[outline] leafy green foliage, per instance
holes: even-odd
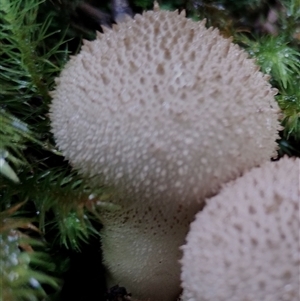
[[[88,243],[91,236],[97,236],[98,232],[94,228],[96,218],[105,210],[116,210],[116,205],[109,203],[110,189],[101,187],[96,191],[89,187],[88,180],[82,179],[68,164],[54,146],[48,114],[48,107],[51,100],[50,93],[54,86],[54,80],[69,58],[69,50],[75,55],[80,47],[82,36],[92,39],[102,23],[96,16],[103,11],[105,16],[112,10],[111,1],[57,0],[0,0],[0,194],[0,267],[1,271],[0,292],[0,301],[46,300],[50,298],[43,288],[45,284],[59,291],[59,283],[53,276],[60,266],[66,266],[68,259],[63,256],[53,259],[49,254],[58,253],[62,249],[80,251],[83,244]],[[300,155],[300,94],[299,90],[300,74],[299,52],[300,42],[300,0],[284,0],[274,6],[278,11],[278,19],[274,25],[281,30],[279,36],[264,33],[256,24],[256,20],[266,20],[268,6],[264,0],[240,1],[224,0],[220,1],[176,0],[163,0],[159,3],[162,9],[187,9],[188,16],[198,19],[207,18],[207,24],[219,27],[225,36],[234,36],[257,60],[264,72],[270,74],[272,83],[279,91],[277,99],[282,111],[282,123],[284,128],[280,142],[281,154]],[[143,9],[152,9],[153,1],[147,0],[132,0],[131,2],[139,12]],[[256,33],[256,38],[238,36],[239,31]],[[83,9],[83,3],[90,3],[96,10],[94,14],[88,14],[90,7]],[[17,216],[11,217],[7,209],[13,207]],[[39,239],[33,239],[32,230],[39,233]],[[25,202],[21,210],[17,204]]]
[[[282,0],[282,4],[284,8],[284,13],[280,15],[281,28],[285,30],[281,30],[285,36],[287,41],[293,41],[299,45],[300,43],[300,0]]]
[[[290,46],[283,36],[264,36],[260,38],[250,40],[250,39],[244,36],[240,39],[246,46],[251,56],[255,57],[263,72],[270,75],[273,85],[278,88],[279,91],[276,97],[280,107],[282,110],[282,124],[284,128],[283,134],[285,139],[289,140],[291,136],[296,141],[300,141],[300,94],[299,90],[300,74],[300,51]]]
[[[48,114],[48,106],[51,99],[49,91],[54,87],[54,78],[58,75],[68,58],[68,43],[62,30],[53,30],[55,13],[45,10],[45,2],[36,0],[0,0],[0,83],[1,89],[0,102],[0,180],[0,209],[4,210],[1,215],[0,249],[1,289],[0,295],[5,301],[42,300],[48,295],[43,288],[45,284],[58,290],[58,283],[52,275],[57,266],[45,266],[51,261],[47,254],[52,247],[63,245],[74,250],[80,250],[80,241],[87,241],[90,235],[96,233],[91,223],[92,218],[86,209],[86,204],[91,191],[83,180],[74,172],[70,172],[70,168],[53,145]],[[23,234],[24,225],[37,226],[48,241],[48,245]],[[19,217],[13,219],[6,216],[5,208],[12,208],[25,200],[23,211],[18,211]],[[67,259],[62,257],[56,264],[63,266]]]
[[[57,289],[59,288],[58,282],[53,278],[42,272],[38,272],[29,266],[34,264],[40,267],[50,262],[50,259],[42,253],[20,251],[19,246],[22,244],[28,244],[35,245],[36,241],[24,239],[21,239],[13,235],[5,234],[0,234],[0,266],[1,270],[0,295],[0,301],[13,301],[24,300],[33,301],[40,300],[41,297],[46,297],[46,293],[41,284],[47,284]]]
[[[286,89],[282,89],[277,97],[278,102],[283,112],[283,119],[282,124],[284,127],[284,135],[288,140],[291,136],[296,142],[300,142],[300,92],[299,88],[300,78],[300,67],[298,71],[294,76],[294,79],[290,85]]]
[[[284,129],[281,135],[282,139],[278,142],[281,148],[280,154],[299,155],[300,129],[300,95],[299,91],[300,71],[300,0],[286,0],[277,5],[278,10],[276,13],[276,22],[272,24],[273,30],[278,31],[277,35],[266,34],[258,35],[254,38],[243,35],[238,36],[237,40],[247,49],[251,56],[256,58],[257,62],[261,67],[262,71],[271,76],[271,83],[279,90],[276,98],[282,111],[281,121]]]
[[[51,287],[58,289],[60,285],[58,280],[53,277],[46,274],[45,271],[55,271],[55,264],[51,262],[49,256],[43,252],[33,250],[43,247],[44,243],[36,239],[30,238],[17,229],[20,228],[35,228],[28,219],[12,217],[15,212],[22,204],[20,204],[1,212],[0,213],[0,268],[1,272],[0,291],[0,301],[17,301],[21,300],[36,301],[47,296],[47,295],[42,285],[46,284]],[[37,265],[39,270],[35,269]]]
[[[151,1],[147,0],[135,0],[134,3],[136,6],[141,7],[144,9],[151,7],[151,4],[153,7],[153,1],[149,0]]]
[[[2,188],[5,193],[3,201],[8,203],[13,199],[15,203],[25,199],[31,200],[34,204],[35,211],[34,218],[38,222],[40,230],[44,233],[51,231],[53,234],[52,243],[62,245],[68,249],[80,251],[80,244],[87,241],[89,235],[98,235],[91,223],[92,218],[91,213],[87,212],[86,207],[91,212],[96,211],[93,204],[106,191],[101,189],[97,192],[89,187],[86,180],[81,179],[75,172],[70,172],[66,165],[64,168],[53,168],[30,175],[26,173],[20,174],[20,182],[18,185],[10,186],[4,180]]]
[[[34,201],[39,214],[39,221],[40,227],[45,233],[47,228],[57,233],[56,239],[60,245],[64,245],[67,249],[80,250],[80,243],[87,242],[89,235],[98,235],[91,223],[92,217],[86,212],[85,208],[101,194],[101,189],[96,196],[96,192],[89,187],[86,180],[81,179],[75,172],[71,172],[66,168],[65,170],[53,168],[38,175],[37,177],[33,176],[29,179],[35,189],[34,195],[30,196],[30,192],[27,193]],[[47,215],[54,215],[56,218],[47,223]],[[44,191],[48,191],[45,196]]]
[[[174,10],[180,8],[185,8],[185,1],[183,0],[175,0],[171,1],[161,0],[163,1],[158,1],[161,9],[166,10]]]
[[[36,139],[33,138],[33,135],[27,124],[23,122],[2,110],[0,110],[0,174],[7,177],[14,182],[20,182],[14,170],[10,165],[11,162],[14,167],[19,167],[23,165],[27,164],[26,160],[23,154],[23,151],[26,147],[24,143],[27,141],[34,141],[38,143]]]
[[[285,89],[289,86],[293,84],[294,78],[300,71],[300,53],[292,48],[280,37],[268,36],[264,36],[264,37],[254,40],[247,39],[246,36],[242,41],[249,47],[248,50],[251,56],[255,57],[263,72],[272,76],[272,77],[281,88]]]
[[[63,36],[50,49],[46,42],[54,33],[49,31],[49,27],[51,23],[51,17],[47,17],[42,24],[37,23],[37,18],[40,2],[33,0],[18,1],[0,0],[0,40],[1,44],[0,53],[0,84],[2,88],[1,95],[1,103],[4,108],[11,113],[26,122],[33,120],[42,124],[45,119],[44,115],[46,106],[50,99],[48,91],[53,85],[55,75],[57,75],[67,58],[67,54],[66,49],[60,49],[63,43]],[[36,105],[33,100],[34,97],[42,99],[42,103]],[[20,102],[22,105],[22,110],[20,110]]]

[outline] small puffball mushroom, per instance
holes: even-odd
[[[300,301],[300,213],[299,209],[300,201],[300,188],[299,184],[300,168],[300,159],[295,159],[284,158],[278,162],[268,162],[260,168],[255,168],[237,180],[228,184],[217,196],[207,200],[207,204],[203,211],[199,212],[191,226],[186,245],[183,246],[182,272],[181,276],[183,291],[182,301]]]
[[[51,107],[52,128],[58,146],[68,160],[85,175],[93,178],[93,185],[105,184],[114,188],[112,201],[122,209],[114,212],[102,212],[102,241],[104,261],[108,271],[109,286],[118,284],[125,287],[133,296],[142,300],[173,301],[180,292],[180,267],[178,260],[181,256],[179,246],[183,244],[189,224],[200,207],[204,197],[216,193],[222,183],[235,178],[242,172],[267,160],[274,154],[279,126],[277,113],[278,107],[274,99],[274,92],[268,82],[268,78],[259,71],[253,60],[247,58],[247,54],[229,40],[222,37],[216,29],[206,29],[203,22],[194,22],[175,12],[161,11],[150,11],[126,21],[110,30],[104,28],[105,34],[99,34],[95,41],[85,42],[80,53],[71,59],[57,80]]]

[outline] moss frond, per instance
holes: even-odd
[[[73,171],[56,148],[50,131],[48,111],[48,106],[51,100],[49,93],[54,87],[54,79],[59,73],[68,59],[70,49],[74,55],[79,48],[82,36],[93,40],[96,30],[101,30],[100,24],[106,24],[104,20],[96,19],[81,7],[85,0],[0,0],[0,196],[0,301],[51,300],[44,288],[52,287],[58,292],[61,284],[52,275],[56,276],[60,266],[66,266],[68,260],[61,250],[78,253],[93,235],[98,242],[96,227],[95,216],[101,217],[103,210],[115,210],[117,206],[108,202],[111,191],[100,187],[98,191],[92,190],[86,181]],[[187,9],[187,15],[198,19],[208,18],[207,24],[219,27],[226,36],[236,36],[245,28],[244,32],[255,32],[259,38],[244,40],[250,53],[257,58],[264,71],[272,76],[272,84],[280,90],[277,99],[282,111],[282,123],[285,128],[279,143],[283,153],[300,156],[300,96],[299,92],[300,72],[299,60],[300,32],[300,0],[285,0],[272,2],[271,7],[275,9],[279,16],[276,22],[276,28],[280,28],[280,36],[261,36],[260,28],[255,21],[259,19],[265,21],[268,11],[267,1],[263,0],[240,1],[224,0],[218,1],[160,0],[161,7],[167,9]],[[111,26],[110,14],[112,10],[111,1],[106,0],[101,2],[89,2],[108,17]],[[153,7],[153,0],[132,0],[133,8],[137,13]],[[59,253],[60,258],[51,256]]]
[[[300,78],[300,67],[298,71],[295,75],[294,81],[285,89],[282,89],[277,97],[277,100],[281,109],[283,113],[282,125],[284,126],[284,135],[288,140],[291,136],[296,142],[300,142],[300,92],[299,88]]]
[[[273,81],[286,90],[288,86],[292,84],[296,75],[299,73],[300,67],[300,53],[288,45],[288,43],[281,37],[268,36],[264,36],[253,40],[244,37],[240,40],[247,45],[247,49],[251,56],[256,58],[259,65],[260,65],[263,72],[272,76]]]
[[[286,39],[290,41],[295,40],[293,41],[299,45],[300,45],[300,0],[285,0],[281,1],[284,8],[284,13],[280,16],[281,26],[283,33],[286,37]]]
[[[0,84],[2,88],[1,95],[1,102],[5,109],[23,121],[31,120],[42,121],[42,116],[50,99],[48,91],[53,84],[54,77],[57,75],[61,68],[61,63],[65,61],[62,57],[67,55],[66,49],[59,49],[63,43],[63,36],[50,50],[46,42],[54,33],[49,32],[49,27],[51,23],[51,17],[47,17],[45,21],[41,24],[37,22],[39,7],[43,1],[31,0],[20,1],[16,0],[0,0],[0,41],[1,45],[0,50]],[[33,97],[43,99],[38,105],[34,104]],[[23,105],[20,112],[20,101]],[[56,58],[60,55],[60,59]]]
[[[68,59],[68,47],[63,30],[53,30],[53,12],[44,11],[45,1],[33,0],[0,0],[0,84],[1,88],[0,133],[0,192],[1,196],[0,209],[5,211],[0,216],[2,226],[0,233],[0,255],[1,283],[0,300],[10,301],[31,300],[44,300],[47,296],[43,288],[44,284],[58,290],[58,283],[52,276],[53,266],[46,269],[46,265],[51,261],[48,254],[49,247],[55,244],[55,238],[69,248],[78,250],[81,239],[86,241],[92,231],[91,220],[85,208],[84,201],[89,194],[80,177],[70,172],[70,169],[53,145],[48,114],[48,106],[51,98],[49,92],[53,88],[54,80]],[[36,239],[22,235],[23,229],[27,224],[26,233],[34,228],[39,230],[47,241],[47,245]],[[7,218],[5,209],[12,207],[26,200],[17,217]],[[39,15],[42,11],[44,18]]]
[[[42,241],[31,238],[20,231],[19,228],[28,228],[31,224],[27,219],[17,218],[13,217],[14,213],[20,208],[20,203],[12,208],[0,212],[0,267],[1,271],[0,292],[0,300],[7,301],[21,301],[19,300],[37,301],[47,296],[43,286],[45,284],[57,290],[60,286],[59,281],[55,278],[46,274],[45,270],[55,270],[54,264],[46,253],[34,250],[45,245]],[[9,227],[6,226],[9,221]],[[37,265],[40,268],[36,269]]]
[[[255,57],[263,72],[270,75],[272,84],[279,90],[278,94],[276,98],[282,111],[283,138],[287,141],[291,138],[297,142],[300,141],[300,94],[299,90],[300,74],[300,51],[295,47],[290,46],[288,42],[285,39],[285,35],[279,36],[265,36],[251,40],[244,36],[240,39],[246,46],[251,56]]]
[[[31,174],[24,172],[19,175],[20,181],[18,185],[11,186],[4,180],[2,188],[5,193],[5,197],[2,201],[7,204],[12,200],[18,202],[24,199],[29,199],[33,204],[36,212],[35,219],[38,223],[40,230],[44,233],[51,231],[55,237],[51,243],[62,245],[68,249],[79,250],[81,243],[86,241],[90,235],[98,235],[91,223],[92,217],[87,211],[93,212],[94,205],[96,201],[101,199],[104,192],[101,188],[97,191],[93,190],[88,186],[87,181],[82,179],[76,172],[70,172],[69,168],[66,166],[62,168],[53,168]]]
[[[6,112],[2,109],[0,112],[0,174],[1,174],[16,183],[19,182],[18,177],[14,168],[18,168],[27,164],[27,161],[23,154],[23,150],[26,149],[25,143],[29,141],[39,143],[33,136],[33,134],[28,125],[17,118]],[[13,167],[10,167],[12,163]]]

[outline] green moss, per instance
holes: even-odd
[[[0,231],[0,268],[3,273],[0,283],[0,300],[10,301],[51,299],[44,285],[49,285],[58,291],[59,285],[54,276],[53,267],[64,266],[69,258],[63,256],[52,261],[53,265],[46,267],[51,252],[59,252],[61,248],[79,252],[83,244],[90,241],[91,237],[97,234],[94,228],[95,220],[99,207],[113,210],[113,204],[104,201],[110,198],[105,196],[106,191],[101,187],[98,192],[91,190],[87,181],[82,179],[67,163],[56,148],[50,129],[48,106],[51,100],[50,92],[55,84],[54,79],[59,74],[69,57],[69,52],[76,54],[81,44],[82,37],[94,39],[96,30],[101,30],[99,21],[77,9],[84,0],[64,0],[43,1],[35,0],[0,0],[0,178],[0,214],[1,228],[8,217],[11,222],[8,227]],[[276,97],[282,111],[282,138],[279,142],[281,154],[300,155],[300,94],[299,90],[300,74],[300,0],[286,0],[281,2],[282,6],[273,6],[278,14],[278,18],[273,25],[279,32],[278,36],[265,33],[256,21],[266,22],[268,9],[265,1],[227,1],[161,0],[160,4],[162,9],[186,9],[188,16],[197,19],[208,18],[207,25],[218,26],[225,36],[234,36],[235,40],[248,50],[251,56],[255,57],[263,72],[271,75],[271,84],[279,90]],[[44,235],[44,242],[31,238],[32,232],[26,238],[12,236],[12,233],[23,233],[23,225],[35,225]],[[140,12],[144,9],[151,9],[154,4],[150,0],[132,0],[136,12]],[[109,14],[111,10],[110,0],[100,2],[90,1],[99,11]],[[17,206],[18,221],[6,215],[6,208],[12,208],[25,200],[22,211]],[[37,251],[32,253],[22,249],[21,245],[29,246]],[[15,272],[20,276],[17,281],[13,276]],[[249,32],[256,33],[254,37]],[[243,37],[238,34],[244,32]]]

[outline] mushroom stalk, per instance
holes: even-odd
[[[101,232],[101,237],[104,263],[107,268],[107,282],[109,287],[120,283],[131,293],[134,301],[136,297],[140,300],[175,301],[181,292],[179,275],[180,273],[180,267],[179,260],[182,256],[179,246],[182,245],[188,230],[190,223],[193,219],[195,212],[199,211],[200,205],[196,203],[188,208],[181,206],[160,206],[150,205],[152,200],[143,199],[143,202],[150,204],[146,206],[139,200],[129,206],[125,206],[121,211],[102,212],[102,218],[103,228]]]

